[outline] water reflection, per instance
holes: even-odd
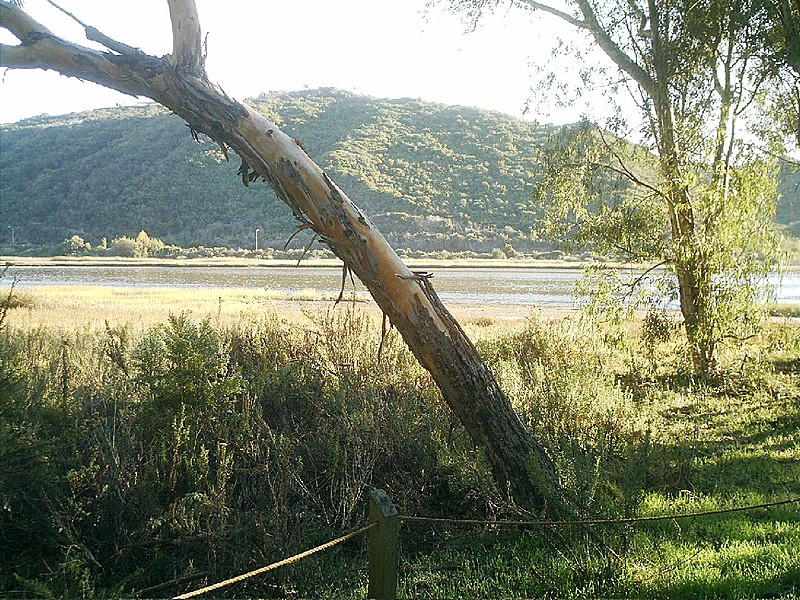
[[[19,286],[38,285],[87,285],[198,288],[215,288],[267,289],[280,293],[292,294],[302,290],[313,290],[326,295],[339,293],[342,274],[340,268],[320,267],[255,267],[147,266],[128,267],[112,266],[15,266],[10,268],[6,281],[16,275]],[[575,284],[581,276],[580,269],[524,269],[451,268],[434,270],[433,284],[444,302],[471,304],[505,303],[558,306],[565,307],[574,305],[573,293]],[[785,275],[778,291],[778,301],[784,303],[800,303],[800,271]],[[356,293],[367,295],[366,289],[356,280]],[[352,290],[352,284],[348,278],[346,291]]]

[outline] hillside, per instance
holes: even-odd
[[[245,188],[237,176],[238,160],[227,164],[213,141],[196,145],[183,121],[157,106],[106,109],[63,116],[34,118],[0,128],[1,242],[8,246],[11,224],[18,245],[39,246],[54,245],[76,234],[93,244],[144,231],[168,243],[183,246],[252,247],[255,228],[260,228],[260,246],[281,247],[295,228],[291,213],[264,184]],[[541,213],[530,198],[538,170],[537,147],[553,128],[526,122],[498,113],[406,99],[382,100],[331,89],[264,95],[250,102],[303,144],[307,151],[370,216],[396,248],[486,252],[509,243],[521,251],[536,248],[529,231]],[[778,218],[798,229],[796,187],[788,186],[790,200],[785,201]]]
[[[800,238],[800,168],[796,165],[792,165],[788,163],[781,164],[779,193],[781,194],[781,200],[778,206],[776,217],[776,221],[784,227],[786,232],[796,238]]]
[[[281,246],[295,228],[291,213],[264,184],[245,189],[236,175],[238,160],[225,165],[218,148],[210,141],[198,146],[181,120],[158,107],[113,108],[57,117],[40,117],[1,128],[2,221],[14,225],[18,244],[51,245],[76,234],[93,243],[144,230],[166,242],[183,246],[251,246],[254,229],[260,228],[262,245]],[[409,100],[382,100],[326,89],[261,96],[251,103],[302,142],[307,151],[357,203],[363,207],[395,246],[431,250],[442,249],[487,251],[508,241],[520,247],[529,246],[530,225],[538,213],[531,203],[531,185],[536,173],[536,145],[547,129],[497,113]]]

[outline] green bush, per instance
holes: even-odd
[[[121,597],[187,577],[193,581],[158,589],[158,595],[174,594],[251,570],[333,538],[364,523],[365,493],[373,487],[386,489],[404,513],[482,519],[513,514],[495,486],[485,461],[441,400],[437,389],[392,329],[382,338],[380,324],[352,306],[338,307],[304,327],[275,317],[223,326],[181,314],[142,332],[108,325],[104,331],[2,328],[0,339],[0,594],[51,597]],[[793,493],[782,462],[766,460],[767,442],[787,453],[796,434],[797,362],[800,340],[796,327],[775,327],[763,340],[759,386],[731,401],[729,388],[697,389],[695,382],[671,378],[643,380],[609,368],[608,347],[591,338],[579,320],[554,323],[533,319],[525,330],[485,338],[478,347],[499,375],[519,412],[557,460],[569,502],[587,515],[637,514],[656,499],[667,507],[685,489],[736,491],[741,480],[761,495],[779,479]],[[506,592],[533,595],[632,595],[637,559],[658,572],[654,542],[676,540],[666,525],[628,535],[628,530],[508,533],[406,523],[402,535],[408,595]],[[222,592],[226,596],[364,596],[363,540]],[[718,428],[725,436],[700,445],[697,432],[732,413]],[[786,542],[770,542],[769,552],[780,553],[799,535],[784,522]],[[749,459],[743,455],[744,430],[763,443]],[[646,583],[653,598],[669,586],[654,576]],[[651,336],[662,341],[669,329],[653,322]],[[687,594],[704,588],[685,571]],[[441,564],[466,565],[455,575],[437,570]],[[722,459],[734,456],[747,458],[745,467]],[[731,452],[714,453],[719,444],[729,444]],[[692,534],[702,542],[703,523]],[[785,559],[785,569],[796,569],[796,561]],[[756,582],[748,590],[769,590]],[[724,468],[728,483],[717,478]]]
[[[0,296],[0,310],[6,310],[22,308],[36,308],[36,301],[33,295],[26,293],[20,293],[16,291],[13,291],[4,296]]]
[[[442,407],[429,377],[421,371],[395,333],[381,341],[373,321],[351,307],[318,318],[313,327],[304,331],[275,318],[224,329],[182,314],[135,336],[126,328],[108,328],[102,333],[32,330],[3,332],[0,352],[3,362],[0,456],[16,457],[2,464],[3,533],[12,539],[4,550],[2,590],[66,597],[129,593],[202,571],[209,580],[221,579],[304,549],[363,523],[364,494],[372,487],[387,488],[396,500],[414,511],[483,512],[483,500],[466,490],[492,488],[485,465],[464,463],[456,457],[469,447],[466,438],[453,439],[450,413]],[[328,580],[310,563],[263,580],[260,593],[268,595],[288,577],[310,593]]]
[[[65,240],[55,248],[56,254],[68,256],[88,254],[91,250],[91,244],[85,241],[79,235],[74,235],[70,238]]]
[[[512,397],[517,411],[525,420],[531,429],[554,454],[569,503],[582,511],[608,513],[618,503],[629,450],[644,433],[632,396],[620,386],[613,372],[609,370],[596,343],[571,321],[553,323],[540,319],[531,319],[524,331],[483,345],[482,350],[501,377],[502,384]]]

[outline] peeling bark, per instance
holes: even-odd
[[[201,49],[202,37],[199,18],[194,1],[178,0],[167,0],[171,19],[173,36],[173,49],[172,58],[176,66],[196,74],[201,74],[203,67]]]
[[[200,54],[200,31],[193,0],[169,0],[175,40],[173,56],[159,59],[95,34],[111,52],[98,52],[58,39],[10,3],[0,0],[0,25],[19,37],[21,45],[0,47],[0,67],[55,69],[63,74],[86,79],[129,94],[147,96],[172,110],[189,124],[194,132],[201,132],[242,157],[242,180],[251,181],[251,170],[268,182],[279,198],[288,205],[302,225],[313,229],[364,285],[422,365],[431,373],[447,403],[460,419],[476,445],[484,448],[501,489],[510,491],[517,502],[529,510],[543,512],[557,496],[557,474],[551,459],[514,411],[509,400],[465,333],[439,300],[427,275],[411,272],[365,214],[346,195],[306,153],[298,143],[258,112],[233,100],[206,79]]]

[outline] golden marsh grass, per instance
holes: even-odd
[[[268,290],[221,288],[196,289],[134,286],[58,285],[17,287],[13,293],[21,300],[21,306],[8,311],[8,324],[13,327],[26,328],[44,327],[62,329],[104,328],[106,322],[111,326],[127,325],[142,329],[164,323],[170,315],[189,313],[194,320],[209,319],[220,324],[258,320],[270,314],[297,323],[309,323],[314,317],[334,308],[336,298],[312,289],[296,291],[290,294]],[[469,333],[478,337],[496,332],[524,326],[529,318],[543,315],[557,320],[569,314],[572,310],[548,308],[545,312],[531,306],[502,304],[457,304],[449,307]],[[364,296],[356,296],[358,308],[375,317],[376,324],[380,324],[380,310],[372,300]],[[353,296],[346,293],[342,303],[353,302]]]
[[[258,317],[271,311],[292,318],[302,318],[302,305],[320,305],[333,302],[313,290],[303,290],[291,295],[282,294],[266,290],[242,290],[222,288],[201,289],[107,286],[27,286],[16,291],[29,305],[9,312],[9,324],[30,327],[41,326],[69,328],[91,326],[103,327],[105,322],[114,325],[129,324],[135,326],[148,327],[165,321],[169,315],[187,312],[197,319],[213,319],[225,322]]]

